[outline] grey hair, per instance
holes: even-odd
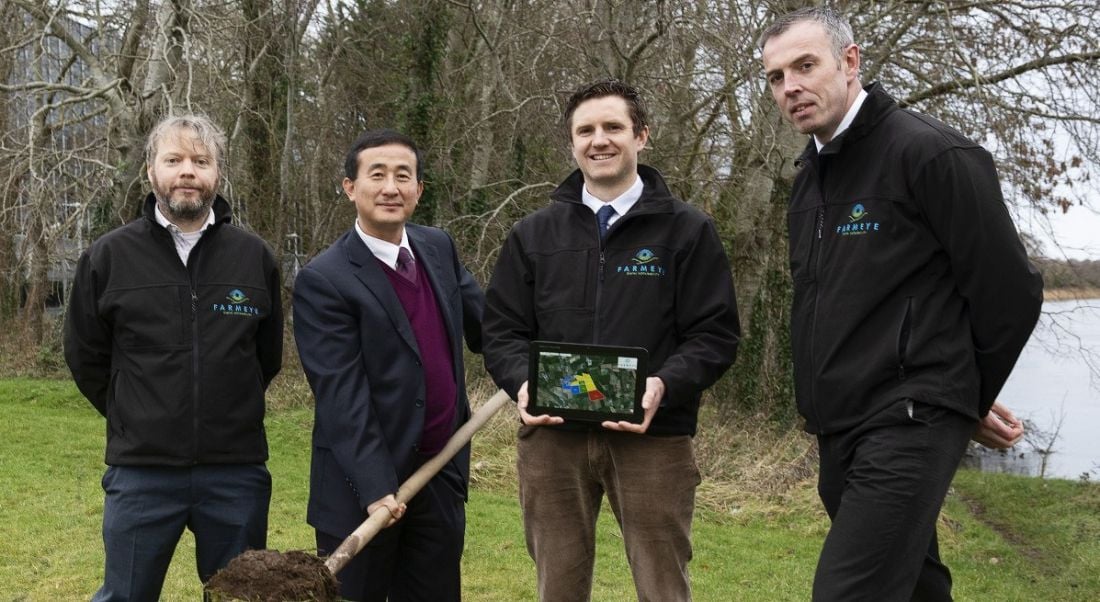
[[[147,164],[151,166],[154,162],[159,145],[170,133],[182,129],[190,129],[198,140],[206,149],[214,154],[219,171],[219,175],[224,179],[226,173],[225,169],[227,138],[223,130],[212,122],[207,116],[199,114],[167,115],[153,127],[147,139],[145,147],[145,157]]]
[[[768,27],[761,35],[758,41],[758,46],[762,49],[771,38],[781,35],[794,25],[803,22],[814,22],[820,24],[831,40],[831,45],[834,56],[838,61],[842,61],[845,48],[854,43],[854,35],[848,20],[838,12],[828,7],[806,7],[781,16]]]

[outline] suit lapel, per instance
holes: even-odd
[[[448,301],[448,292],[442,289],[440,283],[443,274],[446,267],[437,247],[428,242],[420,230],[406,223],[406,231],[414,252],[419,259],[420,265],[426,268],[426,272],[439,308],[444,321],[447,334],[453,349],[454,345],[455,317],[451,315]]]
[[[388,316],[395,330],[415,352],[419,357],[419,350],[408,318],[392,286],[375,257],[353,228],[344,238],[343,244],[354,275],[377,300]]]

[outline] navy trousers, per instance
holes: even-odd
[[[103,585],[93,598],[93,602],[122,601],[157,601],[174,551],[185,526],[195,535],[198,576],[203,584],[233,558],[248,549],[263,549],[266,545],[267,515],[271,492],[271,476],[263,464],[250,465],[202,465],[189,467],[110,466],[102,479],[105,496],[103,523],[105,572]]]
[[[456,602],[461,599],[460,562],[464,544],[465,519],[464,492],[461,476],[451,461],[407,504],[406,512],[400,521],[378,533],[338,574],[343,599],[359,602]],[[316,531],[318,554],[323,557],[331,554],[348,534],[340,536]]]
[[[813,600],[818,602],[853,601],[898,602],[921,601],[951,601],[951,575],[939,559],[936,524],[946,493],[977,424],[974,420],[950,410],[902,399],[855,428],[836,434],[819,437],[821,464],[818,492],[832,521],[820,558],[814,581]]]

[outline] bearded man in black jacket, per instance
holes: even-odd
[[[105,581],[92,600],[157,600],[174,550],[185,526],[194,533],[199,577],[204,582],[243,550],[265,548],[271,478],[265,466],[268,453],[264,428],[265,390],[281,367],[283,325],[278,266],[270,248],[258,237],[232,224],[229,204],[217,192],[226,150],[225,134],[203,116],[189,115],[164,118],[150,133],[145,151],[152,191],[145,200],[144,216],[97,239],[79,258],[65,324],[65,357],[77,387],[106,419],[107,436],[103,535],[105,551]]]
[[[992,158],[986,150],[937,120],[899,107],[877,82],[863,89],[859,80],[860,50],[845,19],[828,8],[806,8],[782,17],[761,36],[765,77],[783,116],[802,133],[811,135],[792,190],[788,216],[794,296],[791,323],[797,402],[808,431],[817,435],[821,460],[819,494],[833,523],[819,558],[813,600],[951,600],[951,575],[939,558],[934,526],[949,485],[970,439],[995,447],[1008,447],[1022,436],[1022,425],[995,400],[1038,318],[1043,282],[1030,264],[1004,203]]]

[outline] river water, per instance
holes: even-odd
[[[990,471],[1062,478],[1100,480],[1100,300],[1049,301],[1044,304],[1042,317],[999,397],[1000,401],[1028,423],[1029,433],[1024,442],[1007,452],[984,452],[972,454],[965,463]]]

